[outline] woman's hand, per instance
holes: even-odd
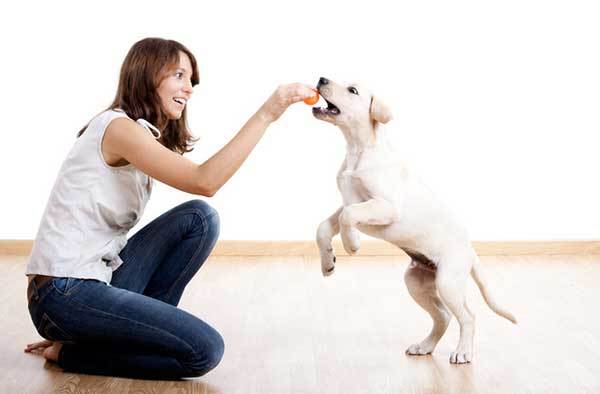
[[[264,104],[259,108],[258,114],[270,123],[276,121],[285,111],[291,104],[298,102],[315,95],[314,90],[308,85],[297,83],[280,85]]]

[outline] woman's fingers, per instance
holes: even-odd
[[[315,96],[315,90],[308,85],[298,83],[292,85],[291,94],[290,98],[292,102],[296,102],[301,101],[305,99],[310,98]]]
[[[313,89],[308,85],[300,83],[291,83],[293,84],[280,85],[260,109],[271,122],[277,120],[290,105],[298,102],[310,97],[314,97],[315,93]]]

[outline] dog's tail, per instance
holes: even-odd
[[[482,271],[481,266],[479,259],[475,256],[473,263],[471,271],[471,275],[476,283],[485,301],[490,308],[497,314],[505,318],[515,324],[517,324],[516,318],[509,312],[499,306],[498,306],[489,290]]]

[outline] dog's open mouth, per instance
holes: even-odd
[[[319,107],[313,107],[312,110],[314,115],[320,114],[323,115],[328,115],[335,116],[340,114],[340,110],[332,103],[326,99],[322,96],[324,100],[325,100],[327,104],[327,108]]]

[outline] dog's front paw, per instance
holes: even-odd
[[[336,257],[334,253],[332,248],[330,248],[321,254],[321,267],[323,276],[329,276],[333,274],[335,269]]]
[[[348,255],[354,255],[359,251],[360,247],[360,239],[359,232],[355,229],[350,227],[348,228],[344,228],[340,233],[342,241],[343,246]]]
[[[405,353],[408,355],[428,355],[432,353],[434,349],[434,346],[429,346],[426,344],[413,344],[407,349]]]
[[[458,352],[452,352],[450,356],[450,363],[453,364],[461,364],[470,363],[472,360],[472,353],[470,352],[460,352],[456,351]]]

